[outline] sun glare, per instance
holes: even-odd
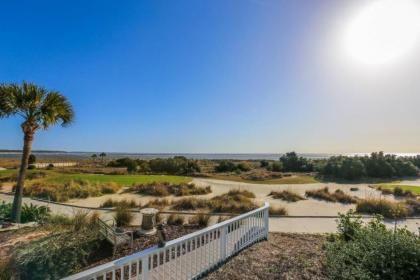
[[[355,14],[346,27],[344,34],[343,46],[346,53],[351,59],[365,64],[376,65],[381,65],[394,62],[403,57],[415,48],[419,40],[420,34],[420,1],[416,0],[377,0],[364,7]]]

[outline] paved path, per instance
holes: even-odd
[[[269,225],[269,232],[284,232],[307,233],[331,233],[336,231],[337,227],[336,218],[327,217],[321,218],[308,218],[286,217],[280,218],[270,218]],[[48,205],[53,212],[70,215],[81,209],[76,207],[43,202],[24,197],[23,199],[23,203],[31,203],[37,205]],[[410,231],[419,232],[420,224],[420,218],[418,219],[410,219],[399,221],[397,225],[400,227],[406,226]],[[112,211],[106,210],[99,210],[103,219],[112,219]],[[13,196],[5,194],[0,194],[0,201],[13,202]],[[392,228],[394,225],[393,221],[386,221],[385,223],[388,227]],[[138,224],[140,224],[140,215],[135,213],[135,220],[138,220]],[[214,223],[217,217],[212,217]],[[89,211],[97,211],[95,210],[86,210]],[[365,221],[369,220],[367,217]]]

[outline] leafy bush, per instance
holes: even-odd
[[[290,202],[296,202],[300,200],[305,200],[305,198],[296,193],[289,191],[285,190],[280,192],[272,191],[269,194],[269,196],[271,196],[275,199],[279,199]]]
[[[311,161],[305,158],[301,157],[300,157],[295,153],[297,152],[290,152],[280,157],[280,161],[282,164],[282,171],[289,172],[308,172],[313,171],[313,165]]]
[[[133,214],[127,206],[123,205],[120,205],[116,207],[116,210],[114,214],[114,219],[117,227],[122,227],[130,225],[133,219],[134,219],[134,215]]]
[[[401,218],[406,217],[411,215],[412,213],[411,209],[405,204],[401,202],[394,202],[384,199],[371,198],[369,199],[362,199],[357,202],[356,209],[357,213],[374,214],[379,214],[387,218]]]
[[[36,222],[45,222],[48,218],[50,214],[50,210],[49,207],[40,205],[29,204],[29,205],[25,203],[25,204],[22,205],[21,214],[21,223]],[[0,219],[11,219],[12,205],[12,203],[7,203],[3,201],[0,205]]]
[[[237,166],[234,162],[227,160],[223,160],[215,167],[215,171],[218,172],[233,172],[237,170]]]
[[[326,255],[324,263],[324,268],[326,275],[329,279],[346,280],[367,279],[365,280],[410,279],[420,279],[420,236],[403,229],[388,230],[382,222],[381,218],[377,217],[364,226],[360,218],[350,213],[346,215],[340,215],[339,226],[339,233],[326,246]]]
[[[184,224],[184,220],[185,220],[183,216],[174,214],[172,214],[168,216],[167,220],[167,224],[170,225],[182,225]]]
[[[282,162],[278,161],[280,162],[274,162],[267,166],[267,170],[275,172],[279,172],[283,170],[283,166]]]
[[[28,160],[28,164],[31,165],[35,163],[37,159],[35,155],[34,154],[30,154]]]

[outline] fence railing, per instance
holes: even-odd
[[[148,280],[149,279],[195,279],[222,263],[228,258],[248,246],[260,240],[267,238],[268,234],[269,206],[266,202],[263,207],[257,209],[182,237],[167,242],[165,246],[160,248],[156,246],[99,266],[62,279],[63,280],[115,280],[138,279]]]

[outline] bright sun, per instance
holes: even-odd
[[[364,64],[379,65],[394,62],[401,58],[415,48],[419,40],[420,34],[420,0],[376,0],[361,9],[352,19],[346,27],[344,34],[343,46],[345,51],[352,59]]]

